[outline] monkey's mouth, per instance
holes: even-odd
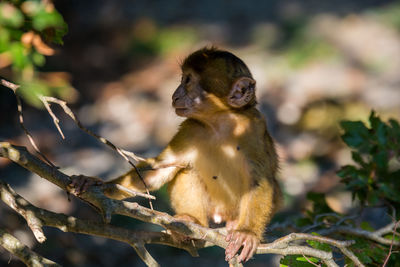
[[[175,107],[175,112],[178,116],[180,115],[184,115],[187,111],[188,109],[187,108]]]

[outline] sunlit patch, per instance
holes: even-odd
[[[208,100],[212,103],[217,107],[218,107],[219,110],[223,110],[226,109],[226,105],[222,102],[220,98],[219,98],[213,94],[209,93],[211,94],[207,94],[207,96]]]
[[[191,148],[190,151],[186,152],[185,155],[185,159],[188,161],[193,161],[197,158],[198,154],[198,150],[194,148]]]
[[[247,121],[239,121],[238,118],[232,116],[232,118],[235,122],[235,127],[234,125],[233,133],[235,136],[239,136],[244,134],[246,130],[249,126],[249,122]]]
[[[175,172],[176,167],[165,167],[167,168],[158,169],[157,172],[152,175],[151,173],[149,174],[147,178],[149,182],[152,186],[152,189],[156,190],[166,183],[169,179],[171,175],[171,174]]]
[[[76,224],[76,218],[75,218],[71,216],[70,215],[67,219],[69,225],[71,226],[75,226]]]
[[[233,158],[236,154],[236,152],[234,148],[232,147],[234,146],[228,145],[222,145],[221,148],[225,155],[231,158]]]
[[[219,214],[214,214],[213,217],[213,221],[217,224],[223,223],[222,222],[222,216]]]
[[[164,166],[165,165],[168,165],[173,164],[177,162],[177,158],[174,154],[170,153],[167,153],[166,157],[164,158],[162,162]]]
[[[194,100],[194,101],[196,104],[200,104],[201,102],[201,101],[200,97],[196,97]]]

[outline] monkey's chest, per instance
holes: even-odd
[[[242,195],[247,191],[248,185],[248,168],[245,157],[241,152],[237,145],[226,145],[211,144],[202,146],[202,149],[193,163],[193,168],[197,173],[199,178],[204,185],[206,190],[209,195],[210,199],[213,203],[232,206],[237,204],[238,196]]]

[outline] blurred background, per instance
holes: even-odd
[[[0,76],[23,85],[20,91],[23,99],[25,122],[43,152],[67,174],[83,174],[110,179],[128,170],[130,166],[114,152],[80,130],[60,109],[55,108],[67,139],[61,139],[50,117],[36,97],[37,93],[51,94],[68,101],[85,126],[123,148],[145,156],[155,156],[172,137],[182,119],[176,116],[171,106],[171,96],[180,81],[179,63],[191,52],[206,45],[214,45],[234,53],[246,62],[257,82],[258,107],[265,114],[270,132],[276,141],[281,163],[279,181],[285,193],[285,209],[276,217],[288,220],[308,206],[304,195],[310,191],[324,193],[329,206],[337,212],[346,213],[353,207],[350,194],[343,189],[335,172],[340,166],[351,162],[351,155],[340,139],[339,121],[345,119],[366,121],[372,108],[384,119],[393,118],[400,119],[400,2],[383,0],[329,1],[270,0],[266,1],[184,1],[180,0],[160,1],[121,1],[102,0],[96,1],[60,0],[55,1],[26,1],[40,3],[46,7],[46,12],[58,11],[61,17],[54,16],[35,26],[45,28],[47,23],[62,23],[62,17],[68,26],[68,33],[61,40],[57,32],[52,35],[55,42],[63,45],[50,45],[43,40],[32,43],[27,35],[23,37],[8,29],[19,27],[21,12],[9,6],[21,6],[21,10],[27,14],[34,11],[33,5],[21,5],[22,1],[0,1]],[[0,202],[0,227],[4,227],[37,252],[65,266],[145,266],[129,245],[100,238],[62,232],[46,227],[48,241],[38,245],[23,219]],[[101,219],[99,215],[88,206],[75,199],[68,203],[66,194],[45,180],[0,157],[0,178],[10,183],[17,192],[39,207],[84,218]],[[200,258],[193,258],[186,252],[163,246],[149,245],[150,252],[164,266],[225,266],[223,249],[209,248],[200,251]],[[9,89],[0,86],[0,140],[31,147],[18,123],[15,98]],[[159,227],[116,216],[111,223],[137,229],[159,230]],[[278,266],[279,257],[260,255],[245,266]],[[164,188],[156,193],[155,209],[171,212]],[[0,247],[0,265],[24,266]],[[16,35],[21,44],[11,41]]]

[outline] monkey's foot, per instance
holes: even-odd
[[[68,187],[74,194],[78,195],[86,191],[91,186],[100,186],[104,184],[104,182],[100,179],[95,177],[91,177],[82,175],[73,175],[69,178],[71,178],[71,182],[68,186]]]
[[[225,256],[226,254],[225,260],[230,261],[239,251],[241,247],[243,247],[241,252],[238,258],[239,262],[247,262],[254,254],[259,244],[259,241],[255,234],[247,231],[232,231],[227,235],[225,240],[228,242],[228,246],[226,247]]]

